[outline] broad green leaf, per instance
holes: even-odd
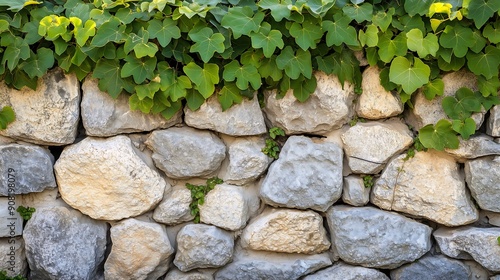
[[[295,41],[299,47],[303,49],[304,51],[310,49],[316,49],[316,42],[320,40],[323,35],[323,32],[321,26],[316,25],[308,21],[301,24],[296,22],[291,25],[289,32],[295,39]]]
[[[329,56],[324,57],[320,56],[316,56],[315,58],[318,70],[319,70],[326,73],[328,75],[333,73],[334,69],[334,64],[335,62],[332,56],[331,55]]]
[[[156,67],[157,60],[156,57],[151,58],[149,57],[142,58],[140,59],[133,55],[128,55],[125,59],[126,63],[122,67],[120,74],[122,78],[133,76],[134,82],[137,84],[141,84],[147,79],[151,80],[154,76],[154,71]]]
[[[54,55],[53,51],[47,48],[41,48],[37,50],[37,54],[30,57],[23,66],[22,69],[27,73],[30,78],[41,77],[54,65]]]
[[[338,12],[334,17],[334,21],[323,21],[322,25],[323,29],[327,32],[326,39],[327,46],[333,46],[331,45],[340,46],[343,42],[347,45],[354,46],[358,46],[357,33],[354,27],[350,26],[351,19],[346,16],[342,16]]]
[[[282,34],[279,30],[274,30],[266,31],[261,28],[258,33],[253,33],[250,35],[253,48],[257,49],[262,48],[264,56],[268,58],[272,56],[276,49],[276,48],[283,49],[284,45],[282,38]]]
[[[476,125],[473,119],[471,118],[466,118],[464,121],[460,120],[452,120],[452,126],[453,130],[460,134],[464,140],[468,140],[470,136],[474,134],[476,129]]]
[[[383,10],[378,12],[373,16],[372,20],[373,24],[374,24],[380,28],[382,32],[386,32],[392,21],[392,17],[395,13],[395,9],[391,7],[387,11],[387,12]]]
[[[7,46],[3,54],[2,64],[4,65],[7,61],[7,66],[9,70],[13,71],[18,64],[20,59],[25,60],[30,57],[30,49],[28,45],[24,40],[19,37],[16,37],[14,43]]]
[[[279,69],[277,65],[276,64],[276,57],[272,57],[268,59],[264,59],[261,65],[258,69],[259,72],[262,78],[271,78],[273,82],[277,82],[281,80],[283,76],[283,71]]]
[[[166,91],[168,92],[171,99],[171,100],[175,102],[182,98],[186,97],[187,93],[187,89],[191,89],[192,87],[191,80],[186,76],[182,75],[176,78],[175,78],[173,83],[168,87]]]
[[[389,68],[382,68],[379,75],[381,85],[383,86],[385,90],[390,91],[396,90],[398,87],[398,85],[390,81],[389,74],[390,73]],[[405,102],[407,102],[402,100],[404,104]]]
[[[469,28],[464,27],[458,24],[453,25],[447,25],[440,37],[439,42],[442,47],[448,48],[452,48],[455,56],[460,58],[466,55],[469,48],[474,45],[474,40],[473,31]]]
[[[241,53],[240,60],[241,64],[245,64],[252,65],[257,68],[261,66],[263,58],[263,52],[260,50],[249,50],[242,54]]]
[[[177,22],[169,18],[166,18],[162,21],[155,19],[149,21],[148,31],[152,40],[156,38],[162,47],[166,47],[170,43],[172,39],[179,39],[181,36],[179,27],[177,26]]]
[[[467,17],[473,20],[477,29],[481,28],[494,14],[496,12],[500,11],[500,0],[475,0],[469,2],[468,12]]]
[[[358,92],[361,85],[361,74],[358,60],[350,50],[344,50],[340,53],[335,53],[331,56],[334,60],[334,66],[333,73],[337,76],[339,80],[342,85],[342,89],[344,88],[345,80],[355,85],[355,91]]]
[[[181,99],[176,102],[172,102],[170,107],[168,107],[160,113],[166,120],[170,119],[174,116],[183,108]]]
[[[205,102],[205,98],[197,91],[193,89],[189,89],[191,90],[188,90],[186,98],[186,103],[189,109],[193,111],[194,111],[198,110],[201,105]]]
[[[378,44],[379,49],[378,54],[381,60],[386,63],[390,62],[394,56],[402,56],[406,55],[407,51],[407,43],[406,34],[403,32],[398,35],[392,40],[392,32],[388,32],[380,36]]]
[[[19,11],[25,7],[29,5],[41,4],[42,2],[30,0],[0,0],[0,6],[4,6],[8,7],[8,10],[10,10],[14,12],[18,12]]]
[[[319,17],[323,18],[335,4],[335,0],[308,0],[307,3],[307,7],[311,14],[315,16],[315,17]]]
[[[481,112],[481,103],[479,99],[475,95],[473,91],[466,87],[462,87],[456,92],[455,96],[448,96],[442,99],[442,106],[445,112],[451,119],[455,119],[464,120],[472,115],[473,112]]]
[[[430,5],[435,1],[433,0],[405,0],[404,3],[404,8],[407,13],[412,17],[418,14],[422,16],[427,14],[429,10]]]
[[[435,96],[442,96],[444,92],[444,82],[440,79],[436,79],[428,82],[423,88],[423,92],[427,100],[431,100],[435,98]]]
[[[204,68],[202,68],[193,62],[189,62],[185,67],[184,65],[183,70],[186,74],[197,87],[196,88],[204,99],[208,99],[215,91],[215,84],[219,83],[219,67],[215,64],[204,64]]]
[[[477,76],[477,82],[479,90],[480,91],[482,95],[486,97],[492,95],[497,95],[498,91],[500,88],[500,81],[498,76],[495,76],[490,79],[487,79],[480,75],[481,76]]]
[[[315,76],[313,75],[310,79],[306,79],[303,77],[298,78],[300,79],[295,80],[291,80],[291,84],[290,85],[293,90],[293,93],[297,100],[301,102],[305,102],[309,97],[316,89],[317,85],[317,81]]]
[[[429,17],[432,17],[434,14],[439,13],[443,13],[448,15],[448,18],[451,14],[451,10],[453,6],[449,3],[438,2],[436,3],[432,3],[429,8],[429,14],[428,12]]]
[[[271,14],[272,17],[278,22],[280,22],[283,18],[287,18],[290,17],[291,11],[289,7],[289,5],[293,5],[291,0],[261,0],[256,4],[260,7],[265,10],[270,10]]]
[[[209,61],[213,56],[215,52],[223,53],[225,49],[224,42],[225,39],[223,35],[219,33],[214,34],[211,28],[205,27],[196,32],[190,32],[189,37],[196,43],[190,47],[190,52],[198,52],[205,63]]]
[[[372,24],[367,26],[366,31],[363,31],[361,28],[359,31],[359,40],[362,46],[366,45],[368,47],[374,47],[378,45],[379,40],[378,33],[378,27]]]
[[[438,38],[435,34],[430,33],[424,38],[421,29],[412,29],[406,34],[407,38],[407,44],[408,48],[412,51],[416,51],[419,57],[423,58],[430,54],[435,57],[437,52],[439,48]]]
[[[288,46],[276,57],[276,63],[279,69],[284,70],[289,77],[293,79],[298,79],[301,74],[310,79],[312,75],[312,70],[311,55],[309,51],[305,51],[301,49],[297,49],[297,53],[294,53],[292,47]]]
[[[494,28],[492,24],[489,24],[485,26],[483,30],[483,36],[487,38],[490,42],[495,44],[500,43],[500,28]]]
[[[478,30],[477,30],[473,32],[474,43],[470,48],[470,50],[476,53],[478,53],[483,50],[484,47],[486,46],[487,40],[482,36],[480,31]]]
[[[498,76],[499,72],[500,58],[500,49],[497,48],[490,45],[485,48],[485,53],[481,52],[477,54],[470,52],[467,55],[467,66],[474,74],[479,75],[483,75],[486,79],[490,79],[495,76]]]
[[[26,33],[25,34],[24,40],[25,40],[27,44],[32,45],[39,41],[39,40],[43,37],[38,34],[38,29],[39,23],[34,21],[30,21],[30,22],[25,23],[22,28],[22,32]]]
[[[233,83],[225,83],[224,87],[222,88],[217,97],[221,105],[223,111],[227,110],[229,108],[234,104],[239,104],[241,103],[243,98],[242,97],[240,93],[241,90]]]
[[[453,130],[451,122],[447,120],[443,119],[438,121],[436,125],[429,124],[420,129],[418,137],[423,146],[427,148],[431,148],[442,151],[445,148],[457,149],[459,145],[459,141],[455,131]]]
[[[135,91],[139,100],[143,100],[147,98],[153,99],[155,94],[160,88],[160,83],[152,81],[152,82],[146,84],[136,85],[134,88]]]
[[[43,18],[40,22],[38,29],[38,34],[45,37],[48,40],[52,41],[56,39],[60,36],[65,36],[67,34],[72,35],[69,33],[67,33],[67,28],[71,22],[68,18],[55,15],[51,15]],[[68,40],[64,40],[69,41],[70,36]]]
[[[248,89],[249,85],[250,84],[254,90],[260,89],[261,83],[261,77],[256,67],[252,65],[248,64],[241,65],[236,61],[234,60],[228,64],[224,66],[223,76],[223,80],[231,82],[236,80],[236,85],[240,90],[244,90]]]
[[[81,19],[80,19],[76,17],[70,17],[71,22],[74,27],[73,32],[78,45],[80,46],[84,46],[87,41],[90,37],[95,35],[96,31],[96,23],[92,20],[87,20],[83,26]]]
[[[451,57],[450,62],[446,62],[442,57],[438,57],[438,67],[443,71],[447,71],[445,72],[452,71],[457,71],[461,69],[465,64],[465,57],[459,58],[452,56],[452,59]]]
[[[146,98],[140,100],[137,94],[134,94],[130,96],[129,101],[129,105],[131,110],[139,110],[145,114],[148,114],[151,110],[154,104],[154,101],[148,97],[144,97]]]
[[[6,129],[8,124],[12,123],[15,119],[15,114],[13,110],[10,106],[4,106],[0,112],[0,130]]]
[[[372,18],[373,10],[373,6],[369,3],[364,3],[360,5],[352,4],[350,4],[343,7],[342,10],[347,16],[359,23],[361,23],[364,21],[370,21]]]
[[[117,59],[111,60],[101,58],[97,63],[93,72],[93,77],[99,79],[98,85],[101,90],[107,92],[114,98],[117,98],[124,89],[131,92],[133,89],[127,81],[121,77],[120,73],[121,71],[120,63]]]
[[[8,30],[10,25],[8,21],[3,19],[0,19],[0,33],[4,32]]]
[[[107,43],[112,42],[119,43],[125,41],[127,32],[125,32],[126,26],[122,24],[118,18],[112,17],[107,21],[102,24],[97,30],[96,35],[92,38],[91,45],[98,47],[104,47]]]
[[[411,94],[419,88],[429,82],[430,71],[430,67],[421,61],[421,60],[415,56],[413,66],[407,58],[401,56],[397,56],[391,63],[390,69],[389,76],[390,81],[402,86],[403,90],[408,94]]]
[[[250,36],[251,32],[258,32],[260,25],[266,15],[262,12],[253,13],[255,12],[249,7],[234,7],[228,9],[228,13],[222,18],[221,25],[232,30],[234,39],[238,39],[242,35]]]
[[[478,100],[480,100],[481,103],[483,107],[486,111],[490,110],[493,106],[498,105],[500,104],[500,98],[498,95],[494,95],[484,96],[479,92],[475,92],[475,95]]]

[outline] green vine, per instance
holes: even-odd
[[[278,127],[274,127],[269,130],[269,138],[266,139],[265,143],[265,147],[263,147],[261,151],[269,157],[274,159],[278,159],[280,150],[280,147],[276,139],[279,136],[285,136],[285,134],[284,130]]]
[[[20,275],[17,275],[13,277],[10,277],[8,276],[6,271],[2,270],[1,272],[0,270],[0,280],[27,280],[24,276]]]
[[[206,185],[194,185],[186,182],[186,186],[191,192],[191,196],[192,200],[190,204],[190,212],[193,217],[194,215],[194,223],[200,223],[200,211],[199,206],[204,204],[205,197],[208,192],[214,189],[215,185],[223,183],[223,180],[217,177],[213,177],[206,180]]]
[[[23,220],[27,221],[30,220],[32,215],[36,210],[35,208],[29,207],[19,206],[16,210],[21,216],[23,219]]]

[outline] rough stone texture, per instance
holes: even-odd
[[[107,223],[93,220],[75,210],[71,210],[64,207],[39,209],[35,212],[25,228],[23,236],[25,241],[26,255],[31,271],[29,279],[49,279],[53,280],[86,279],[91,280],[99,278],[99,267],[104,258],[106,243]]]
[[[232,231],[238,230],[244,227],[249,217],[249,206],[245,197],[245,194],[240,186],[235,186],[224,184],[216,185],[214,189],[209,192],[205,197],[204,204],[199,206],[200,212],[200,221],[203,223],[210,224]]]
[[[161,201],[165,188],[171,188],[158,173],[148,158],[133,146],[130,139],[125,136],[116,136],[111,138],[103,139],[89,137],[78,143],[64,149],[54,168],[61,196],[70,206],[95,219],[116,220],[139,215],[152,209]]]
[[[500,137],[500,105],[497,105],[490,109],[490,116],[487,123],[486,132],[489,135],[495,137]]]
[[[448,280],[469,279],[470,269],[461,261],[451,259],[441,255],[431,256],[432,255],[427,255],[413,263],[405,265],[390,272],[391,280],[418,280],[422,279],[435,280]]]
[[[157,130],[152,133],[145,144],[153,151],[153,159],[157,167],[166,173],[168,177],[178,179],[208,176],[219,168],[225,157],[226,147],[222,141],[214,134],[208,131],[202,131],[187,127],[179,128],[176,127],[165,130]]]
[[[288,253],[301,253],[312,254],[321,253],[325,251],[331,246],[326,235],[326,231],[323,226],[323,220],[321,216],[313,211],[305,211],[286,209],[269,209],[253,219],[250,223],[243,231],[241,238],[241,242],[243,247],[255,250],[259,250]]]
[[[36,209],[43,208],[51,208],[59,206],[66,207],[70,208],[59,195],[58,188],[54,189],[47,189],[39,193],[33,193],[25,194],[20,196],[20,204],[26,207],[32,207]]]
[[[311,275],[304,277],[303,280],[390,280],[387,276],[381,272],[375,269],[358,266],[351,265],[341,262],[337,262],[332,266],[325,269],[319,271]]]
[[[489,274],[490,274],[486,269],[476,262],[472,260],[464,260],[466,261],[462,261],[469,269],[471,273],[469,279],[474,280],[488,280],[489,278]]]
[[[80,88],[79,83],[75,75],[65,75],[61,69],[57,68],[49,72],[38,80],[37,90],[35,91],[25,87],[20,91],[7,87],[3,82],[0,86],[0,109],[4,106],[11,106],[16,114],[16,121],[12,123],[4,130],[0,130],[0,134],[9,137],[37,144],[46,145],[64,145],[73,143],[76,137],[80,111]]]
[[[303,136],[292,136],[287,140],[280,153],[280,158],[270,166],[268,173],[261,186],[260,194],[265,203],[275,206],[281,206],[291,208],[305,209],[309,208],[320,211],[324,211],[336,201],[340,198],[342,190],[342,150],[336,143],[316,141]]]
[[[455,158],[460,162],[464,162],[468,159],[474,159],[480,157],[491,155],[500,155],[500,144],[495,142],[494,139],[486,135],[479,135],[473,136],[467,140],[463,140],[461,137],[459,138],[460,142],[458,149],[445,149],[446,152],[451,155]]]
[[[187,189],[184,185],[176,185],[164,195],[163,199],[160,203],[155,209],[153,213],[153,218],[155,221],[169,225],[174,225],[192,220],[195,217],[190,214],[190,208],[189,206],[192,201],[191,195],[191,191]]]
[[[362,206],[366,205],[369,201],[370,195],[370,188],[365,188],[363,180],[360,176],[355,175],[351,175],[344,178],[344,183],[342,197],[343,202],[353,206]]]
[[[15,237],[11,238],[0,238],[0,271],[5,271],[9,277],[14,277],[18,275],[26,276],[28,270],[28,266],[26,258],[24,245],[24,241],[22,237]]]
[[[404,161],[405,155],[401,155],[390,162],[380,177],[376,181],[371,194],[371,202],[383,209],[397,211],[428,219],[447,226],[457,226],[472,223],[478,219],[478,212],[468,195],[463,177],[455,160],[443,153],[430,152],[417,152],[414,157]]]
[[[467,184],[475,200],[481,209],[496,212],[500,212],[500,156],[494,157],[485,157],[465,162],[465,175]]]
[[[404,107],[398,96],[384,89],[380,82],[380,68],[370,66],[362,73],[362,90],[363,94],[360,95],[356,103],[356,112],[358,116],[368,119],[380,119],[387,118],[401,114],[403,111]]]
[[[99,90],[97,80],[93,79],[87,78],[82,85],[82,90],[83,94],[81,106],[82,121],[86,131],[87,135],[93,136],[106,137],[124,133],[129,133],[147,131],[163,128],[167,128],[179,123],[182,121],[182,111],[180,111],[169,120],[160,115],[145,114],[138,110],[131,110],[128,102],[129,96],[125,94],[120,94],[115,100],[108,94]]]
[[[352,102],[355,96],[353,85],[346,82],[343,90],[341,84],[335,75],[329,76],[322,72],[315,72],[315,76],[317,80],[317,88],[307,101],[302,103],[295,98],[291,90],[281,99],[276,99],[274,92],[266,92],[266,106],[263,110],[273,126],[277,126],[283,128],[287,134],[317,133],[320,134],[326,133],[333,129],[338,128],[348,122],[352,114]]]
[[[111,236],[112,246],[110,254],[107,259],[104,267],[105,271],[104,275],[106,280],[141,279],[156,280],[167,272],[174,250],[169,241],[165,227],[155,223],[141,221],[132,218],[118,222],[111,227]]]
[[[398,267],[405,263],[414,261],[426,253],[431,247],[431,243],[430,236],[432,229],[425,225],[395,213],[388,212],[371,207],[353,207],[340,205],[331,207],[327,213],[327,219],[330,230],[332,242],[332,249],[343,261],[368,267],[391,269]]]
[[[452,228],[440,228],[433,233],[433,235],[442,253],[450,257],[460,259],[473,259],[487,269],[494,272],[500,272],[500,248],[497,239],[500,235],[500,228],[478,228],[467,226],[463,227],[451,229]]]
[[[213,280],[214,278],[212,273],[210,273],[202,271],[198,271],[182,272],[174,268],[168,272],[164,280]]]
[[[408,148],[413,142],[413,138],[412,134],[406,125],[398,119],[392,119],[385,122],[373,122],[359,123],[347,130],[342,136],[342,140],[344,144],[344,149],[350,169],[355,173],[368,174],[375,174],[379,172],[390,158]]]
[[[177,237],[177,252],[174,261],[175,266],[184,272],[197,268],[203,268],[220,267],[225,265],[232,259],[234,244],[233,236],[228,232],[211,225],[197,224],[188,224],[179,231]]]
[[[499,213],[484,211],[484,215],[487,217],[488,221],[488,223],[494,226],[500,227],[500,213]]]
[[[491,277],[490,276],[490,280],[500,280],[500,275],[496,275]]]
[[[246,136],[263,134],[267,132],[266,126],[264,120],[263,114],[260,108],[258,100],[256,96],[252,100],[245,99],[239,104],[235,104],[230,108],[223,112],[219,101],[217,99],[215,94],[214,96],[210,98],[196,111],[192,111],[186,106],[184,110],[185,114],[185,121],[187,125],[200,129],[207,129],[234,136]]]
[[[53,172],[53,168],[54,158],[48,150],[34,145],[28,145],[11,144],[0,146],[0,170],[4,171],[0,175],[0,195],[6,196],[14,194],[24,194],[34,192],[40,192],[47,188],[55,188],[56,184]]]
[[[264,173],[267,169],[272,160],[260,150],[266,145],[263,138],[252,137],[254,138],[238,138],[228,145],[228,149],[229,161],[225,175],[223,178],[225,182],[237,185],[242,185],[250,182],[256,179]]]
[[[16,210],[21,203],[19,196],[12,196],[8,197],[0,197],[0,237],[9,237],[18,236],[22,234],[23,228],[23,224],[24,220]],[[8,208],[13,207],[10,209]]]

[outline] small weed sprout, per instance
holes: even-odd
[[[29,207],[19,206],[16,210],[21,216],[23,219],[23,220],[27,221],[32,218],[31,217],[32,215],[36,210],[35,208]]]
[[[275,159],[279,157],[280,148],[278,143],[275,139],[279,136],[285,136],[285,134],[284,130],[278,127],[274,127],[269,130],[269,137],[271,138],[266,139],[266,143],[264,149],[263,147],[261,151],[269,157]]]
[[[373,181],[373,177],[370,175],[364,175],[366,176],[362,176],[363,182],[365,188],[369,188],[373,187],[374,183]]]
[[[223,183],[223,180],[217,177],[213,177],[206,180],[206,185],[194,185],[186,182],[186,187],[191,191],[191,195],[192,201],[190,204],[191,215],[195,216],[194,217],[194,223],[200,223],[200,212],[199,205],[203,205],[206,194],[210,191],[214,189],[215,185]]]

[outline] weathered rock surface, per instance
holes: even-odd
[[[404,161],[405,155],[401,155],[390,162],[380,177],[376,181],[371,194],[371,202],[383,209],[397,211],[428,219],[447,226],[457,226],[472,223],[478,219],[478,212],[470,199],[466,190],[465,182],[457,164],[454,159],[442,153],[430,152],[417,152],[414,157]]]
[[[458,149],[446,149],[446,152],[451,155],[459,161],[464,162],[468,159],[474,159],[480,157],[492,155],[500,155],[500,144],[495,142],[494,139],[486,135],[478,135],[476,136],[472,136],[470,139],[466,140],[459,138],[460,142]]]
[[[383,273],[375,269],[358,266],[351,265],[341,262],[337,262],[332,266],[325,269],[319,271],[311,275],[304,277],[303,280],[389,280],[389,278]]]
[[[488,223],[494,226],[499,227],[500,227],[500,213],[499,213],[484,211],[484,215],[487,217],[488,221]]]
[[[500,105],[497,105],[490,109],[490,116],[487,123],[486,132],[489,135],[495,137],[500,137]]]
[[[22,235],[23,229],[23,224],[24,220],[16,210],[21,203],[19,196],[10,196],[8,197],[0,197],[0,222],[2,226],[0,226],[0,237],[11,237],[18,236]]]
[[[78,143],[65,148],[55,165],[55,171],[60,193],[63,199],[72,207],[95,219],[116,220],[139,215],[152,209],[161,201],[165,188],[170,187],[154,168],[150,160],[132,145],[131,140],[125,136],[117,136],[107,139],[102,139],[89,137]]]
[[[11,106],[16,114],[16,121],[12,123],[4,130],[0,130],[0,134],[9,137],[37,144],[46,145],[64,145],[73,143],[76,137],[80,111],[80,87],[76,75],[65,75],[62,69],[57,68],[49,72],[38,80],[37,90],[35,91],[25,87],[20,91],[7,87],[3,82],[0,86],[0,109],[4,106]]]
[[[344,183],[342,197],[343,202],[353,206],[362,206],[366,205],[369,201],[370,195],[370,188],[365,188],[363,180],[360,176],[354,175],[350,175],[344,178]]]
[[[99,90],[97,80],[87,78],[82,85],[82,89],[83,95],[81,105],[82,122],[87,134],[91,136],[107,137],[123,133],[129,133],[146,131],[150,131],[156,129],[162,129],[170,127],[181,122],[182,110],[168,120],[161,115],[145,114],[138,110],[131,110],[128,102],[129,96],[125,94],[120,94],[115,100],[108,94]]]
[[[490,274],[486,269],[476,262],[472,260],[464,260],[463,263],[467,266],[471,273],[469,277],[469,279],[480,280],[488,280]]]
[[[104,267],[105,271],[104,275],[106,280],[139,279],[156,280],[167,272],[174,250],[169,241],[165,227],[155,223],[146,222],[131,218],[118,222],[111,227],[111,240],[113,244],[111,250]]]
[[[469,279],[470,271],[468,267],[461,261],[451,259],[441,255],[431,256],[433,255],[427,255],[413,263],[405,265],[401,267],[391,271],[390,275],[392,280],[416,280],[420,279],[439,280],[446,280]]]
[[[406,263],[416,260],[426,253],[431,247],[431,243],[430,236],[432,229],[425,225],[395,213],[388,212],[371,207],[353,207],[340,205],[331,207],[327,213],[327,219],[330,230],[333,250],[343,261],[368,267],[390,269],[396,268]]]
[[[233,231],[243,228],[249,218],[249,206],[245,194],[241,188],[242,187],[225,184],[217,185],[205,196],[204,205],[199,205],[200,213],[200,221],[207,224],[211,224],[221,228]]]
[[[177,237],[177,250],[174,261],[175,266],[184,272],[197,268],[203,268],[220,267],[225,265],[232,259],[234,244],[233,236],[228,232],[211,225],[197,224],[188,224],[179,231]]]
[[[266,106],[263,110],[273,126],[277,126],[283,128],[287,134],[317,133],[320,134],[326,133],[333,129],[338,128],[348,122],[352,114],[352,102],[355,96],[353,85],[346,82],[343,88],[336,75],[327,75],[322,72],[316,72],[317,86],[315,91],[306,102],[301,103],[294,97],[291,90],[281,99],[276,99],[274,92],[270,92],[266,93]]]
[[[62,207],[66,207],[70,208],[59,195],[58,189],[56,188],[54,189],[47,189],[41,192],[37,193],[31,193],[22,195],[16,197],[16,199],[20,198],[20,204],[26,207],[31,207],[36,209],[43,208],[51,208],[60,206]]]
[[[179,128],[175,127],[164,130],[157,130],[152,133],[146,142],[147,146],[153,151],[153,159],[157,167],[166,173],[168,177],[176,179],[185,179],[195,177],[203,177],[209,175],[218,169],[225,157],[226,147],[220,138],[211,132],[198,130],[187,127]]]
[[[440,228],[433,233],[433,235],[442,253],[450,257],[460,259],[473,259],[487,269],[494,272],[500,272],[500,248],[497,239],[500,235],[500,228],[478,228],[467,226],[463,227],[451,229],[452,228]]]
[[[85,279],[89,280],[98,279],[100,274],[99,267],[104,259],[106,244],[107,223],[100,221],[95,221],[75,210],[71,210],[64,207],[38,209],[33,215],[23,233],[27,258],[31,272],[30,279]]]
[[[185,121],[187,125],[200,129],[207,129],[219,132],[224,134],[236,136],[246,136],[263,134],[267,131],[262,111],[261,111],[258,100],[256,96],[252,100],[245,99],[239,104],[235,104],[230,108],[223,112],[219,101],[217,99],[215,94],[213,97],[208,99],[197,111],[192,111],[186,106],[184,110],[185,114]]]
[[[263,182],[260,190],[260,194],[265,203],[271,205],[292,208],[305,209],[309,208],[320,211],[324,211],[336,201],[340,198],[342,190],[342,161],[343,153],[341,148],[336,143],[316,141],[303,136],[291,136],[287,141],[283,147],[278,160],[271,164],[266,177]]]
[[[323,219],[319,214],[313,211],[306,211],[287,209],[269,209],[253,219],[250,223],[243,231],[241,238],[241,242],[243,247],[255,250],[259,250],[288,253],[296,253],[315,254],[324,252],[331,246],[326,235],[326,231],[323,226]]]
[[[0,195],[6,196],[16,194],[25,194],[33,192],[40,192],[47,188],[55,188],[56,184],[53,172],[53,168],[54,158],[48,150],[38,146],[32,145],[9,144],[9,145],[0,146],[0,170],[4,171],[0,174]]]
[[[28,269],[28,264],[26,258],[25,252],[24,241],[22,237],[14,237],[10,238],[0,238],[0,270],[7,272],[7,276],[12,277],[12,278],[18,275],[26,276]]]
[[[496,212],[500,212],[500,156],[493,157],[485,157],[465,162],[465,175],[467,184],[475,200],[481,209]]]
[[[496,275],[491,277],[490,276],[490,280],[500,280],[500,275]]]
[[[214,279],[213,274],[208,272],[202,271],[198,271],[182,272],[174,268],[168,272],[164,280],[212,280]]]
[[[191,195],[191,191],[182,185],[176,185],[170,190],[165,193],[163,199],[160,203],[155,209],[153,213],[153,218],[155,221],[169,225],[174,225],[193,220],[194,216],[190,215],[190,208],[189,206],[192,201]]]
[[[237,185],[242,185],[250,182],[256,179],[266,171],[272,160],[260,150],[265,146],[265,139],[258,137],[249,138],[238,138],[228,145],[228,149],[229,161],[225,175],[223,178],[225,182]]]
[[[373,122],[359,123],[347,130],[342,136],[342,140],[344,144],[344,149],[350,169],[355,173],[368,174],[375,174],[379,172],[390,158],[408,148],[413,142],[413,138],[412,134],[406,125],[397,119],[393,119],[383,122]]]
[[[356,105],[356,112],[358,116],[368,119],[380,119],[392,117],[400,114],[403,112],[404,106],[398,96],[384,89],[380,82],[380,69],[371,66],[362,72],[362,93],[357,100]]]

